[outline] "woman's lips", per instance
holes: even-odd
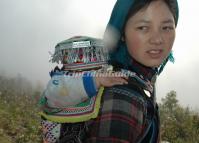
[[[153,50],[148,50],[147,53],[151,58],[160,58],[162,55],[163,50],[159,49],[151,49]]]

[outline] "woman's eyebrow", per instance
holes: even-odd
[[[149,20],[141,19],[136,21],[135,20],[135,24],[143,23],[147,23],[147,24],[152,22]],[[165,24],[166,23],[173,23],[171,24],[175,23],[173,19],[167,19],[165,20],[164,20],[161,22]]]
[[[166,23],[173,23],[171,24],[175,23],[173,19],[166,19],[168,20],[164,20],[161,22],[165,24]]]
[[[150,21],[148,20],[141,19],[137,21],[135,21],[135,24],[142,23],[150,23]]]

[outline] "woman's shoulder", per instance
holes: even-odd
[[[154,90],[152,85],[151,82],[150,82],[146,80],[142,77],[141,77],[134,72],[128,70],[122,69],[121,70],[122,74],[128,76],[128,84],[119,85],[115,85],[115,86],[109,88],[105,88],[105,91],[109,91],[107,92],[110,94],[123,94],[128,96],[145,97],[152,97],[154,92],[153,90]],[[108,94],[106,92],[104,93]]]

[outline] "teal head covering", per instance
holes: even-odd
[[[107,47],[113,47],[113,48],[110,52],[110,63],[116,62],[116,63],[120,64],[125,68],[130,67],[128,66],[133,66],[130,59],[132,59],[129,54],[127,50],[127,48],[125,42],[123,42],[121,38],[123,33],[123,29],[127,19],[127,16],[129,12],[129,10],[132,10],[133,6],[140,2],[147,3],[151,2],[149,1],[151,0],[117,0],[115,5],[112,11],[112,13],[105,32],[104,36],[104,40],[107,45]],[[172,52],[171,52],[167,58],[165,60],[160,66],[158,70],[159,75],[168,61],[174,62],[174,58]],[[173,9],[175,9],[175,13],[174,17],[176,26],[177,26],[179,12],[177,0],[173,0],[173,2],[175,2],[176,7]]]

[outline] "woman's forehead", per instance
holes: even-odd
[[[133,16],[129,18],[130,21],[131,19],[133,23],[149,23],[153,21],[155,18],[158,22],[167,23],[174,23],[174,18],[170,10],[164,1],[153,1],[155,2],[151,2],[148,6],[143,8],[133,15]]]

